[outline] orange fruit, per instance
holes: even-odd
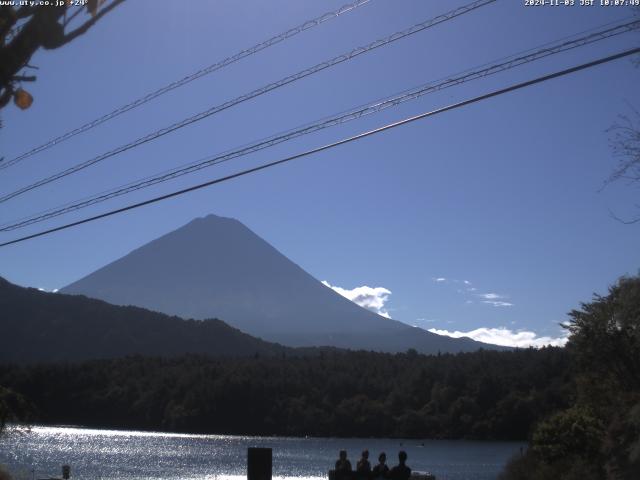
[[[27,109],[33,104],[33,99],[32,95],[25,90],[21,88],[15,91],[14,96],[14,102],[16,106],[23,110]]]

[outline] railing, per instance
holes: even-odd
[[[370,473],[369,475],[357,472],[345,473],[338,475],[334,469],[330,469],[328,473],[328,479],[331,480],[391,480],[390,477],[373,477]],[[436,476],[428,472],[416,471],[411,472],[410,480],[436,480]]]

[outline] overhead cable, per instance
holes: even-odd
[[[120,196],[192,173],[196,171],[238,158],[317,131],[341,124],[420,98],[425,95],[467,82],[488,76],[556,54],[587,45],[640,28],[640,20],[634,20],[570,40],[548,44],[536,50],[532,49],[523,54],[517,54],[476,69],[466,71],[435,82],[430,82],[387,98],[361,106],[249,144],[244,146],[145,178],[90,197],[60,206],[11,223],[0,225],[0,231],[10,231],[28,226]]]
[[[365,46],[356,48],[351,51],[315,65],[311,67],[223,103],[212,107],[204,111],[146,135],[128,143],[40,180],[0,197],[0,204],[30,191],[77,172],[111,157],[134,148],[213,115],[246,101],[326,69],[350,60],[366,53],[467,13],[496,1],[497,0],[477,0],[471,3],[455,9],[449,12],[417,24],[371,43]]]
[[[5,169],[20,162],[25,159],[50,148],[108,121],[122,114],[138,107],[158,97],[200,78],[230,65],[236,62],[293,37],[305,31],[360,7],[370,2],[372,0],[357,0],[336,10],[307,21],[299,25],[224,59],[183,77],[114,110],[50,140],[5,162],[0,164],[0,170]]]
[[[640,53],[640,48],[635,48],[589,62],[527,81],[516,84],[459,102],[398,121],[316,148],[278,160],[264,164],[176,191],[110,211],[42,231],[6,242],[0,244],[0,248],[91,222],[175,197],[260,171],[349,143],[401,126],[426,118],[514,91],[570,74],[632,55]]]

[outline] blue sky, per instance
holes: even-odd
[[[639,69],[626,59],[444,114],[270,170],[172,200],[70,230],[0,249],[0,274],[15,283],[50,290],[64,286],[141,245],[200,216],[212,213],[239,219],[314,276],[395,319],[439,331],[477,332],[509,338],[559,337],[566,313],[625,274],[636,274],[640,266],[640,224],[624,225],[611,218],[610,211],[627,218],[635,213],[639,190],[619,183],[600,189],[615,165],[606,130],[633,105],[638,106]],[[256,99],[0,205],[1,224],[348,109],[352,107],[631,15],[631,9],[616,7],[524,7],[523,2],[502,0]],[[179,2],[139,0],[125,3],[78,40],[61,49],[36,53],[31,63],[39,67],[37,82],[25,86],[35,98],[32,108],[24,112],[10,106],[2,111],[1,152],[7,159],[200,68],[346,3],[342,1],[257,1]],[[373,0],[367,5],[206,77],[0,173],[0,192],[9,192],[169,124],[346,51],[467,3],[459,1]],[[419,100],[216,167],[34,227],[0,235],[2,241],[139,200],[277,158],[514,83],[638,45],[640,34],[634,32],[428,96]]]

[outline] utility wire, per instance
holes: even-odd
[[[0,226],[0,232],[22,228],[123,195],[186,175],[281,143],[327,128],[345,123],[419,98],[427,94],[491,75],[562,52],[593,43],[640,28],[640,19],[629,22],[566,41],[546,44],[542,48],[528,50],[526,54],[518,54],[498,60],[492,64],[488,64],[483,68],[471,69],[456,75],[447,77],[443,80],[424,84],[420,86],[369,104],[266,138],[241,147],[176,168],[119,187],[18,220]]]
[[[635,54],[640,52],[640,48],[635,48],[586,63],[497,90],[456,103],[417,115],[328,144],[291,156],[264,164],[186,188],[90,217],[6,242],[0,243],[0,247],[14,244],[94,221],[175,197],[210,186],[221,183],[295,160],[342,145],[349,143],[419,120],[472,104],[491,98],[570,74]]]
[[[352,3],[347,4],[335,11],[329,12],[301,24],[222,60],[203,68],[180,79],[166,85],[133,101],[44,143],[0,165],[0,170],[5,169],[27,158],[61,143],[79,134],[87,131],[122,114],[138,107],[162,95],[218,70],[222,69],[236,62],[293,37],[305,31],[358,8],[370,2],[372,0],[358,0]]]
[[[99,162],[153,140],[246,101],[326,69],[350,60],[366,53],[454,18],[496,1],[497,0],[478,0],[423,22],[414,25],[404,30],[375,41],[365,46],[356,48],[348,52],[284,78],[202,112],[154,132],[93,158],[0,197],[0,203],[4,202],[59,179],[75,173]]]

